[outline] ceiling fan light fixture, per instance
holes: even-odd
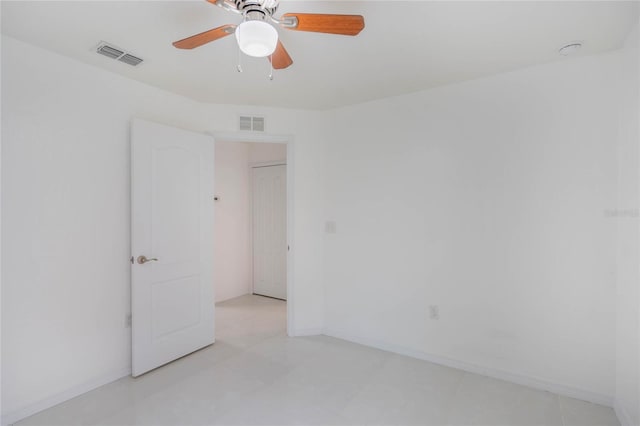
[[[240,50],[247,55],[254,57],[265,57],[270,55],[275,51],[278,41],[278,34],[276,29],[268,23],[261,20],[249,20],[241,23],[235,30],[235,34]]]

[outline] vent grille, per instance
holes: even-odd
[[[247,131],[251,131],[252,129],[252,117],[245,116],[241,116],[240,119],[240,130]]]
[[[110,44],[103,41],[97,46],[96,51],[98,53],[105,56],[133,66],[136,66],[144,60]]]
[[[103,44],[98,47],[97,51],[98,53],[111,58],[113,59],[117,59],[118,58],[124,54],[124,52],[108,45]]]
[[[263,132],[264,131],[265,123],[264,117],[253,117],[253,131],[259,131]]]
[[[142,59],[127,53],[127,54],[122,55],[118,60],[125,63],[133,66],[137,66],[139,64],[143,61]]]
[[[250,131],[265,132],[265,118],[263,117],[241,116],[239,122],[239,126],[240,130],[245,131]]]

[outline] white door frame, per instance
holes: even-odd
[[[287,170],[286,177],[287,195],[287,242],[289,249],[287,253],[287,336],[294,336],[295,326],[294,310],[295,298],[294,267],[294,263],[295,249],[293,244],[294,239],[294,225],[295,221],[294,212],[294,172],[295,168],[294,159],[294,139],[292,135],[285,135],[239,131],[237,132],[215,132],[212,134],[214,138],[214,144],[220,142],[268,143],[275,143],[286,144],[287,150],[287,156],[286,160]]]

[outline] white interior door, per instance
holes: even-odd
[[[286,227],[286,165],[253,168],[253,200],[252,204],[253,238],[253,293],[282,299],[286,299],[286,264],[287,250]]]
[[[137,376],[214,342],[213,247],[214,142],[212,137],[137,119],[132,122],[131,133],[132,163],[131,167],[132,235],[132,375]]]

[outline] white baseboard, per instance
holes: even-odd
[[[622,426],[639,426],[639,424],[632,421],[631,416],[629,412],[625,407],[619,400],[614,400],[614,410],[616,415]]]
[[[114,381],[131,374],[131,368],[130,367],[101,376],[92,380],[73,387],[67,390],[22,408],[6,414],[2,416],[1,425],[6,426],[61,403]]]
[[[432,354],[387,343],[359,337],[344,332],[328,329],[324,329],[323,334],[325,335],[395,353],[423,360],[468,372],[490,377],[541,390],[549,391],[561,395],[611,407],[613,406],[613,397],[556,383],[546,380],[501,370],[481,366]]]
[[[473,364],[431,354],[378,341],[357,337],[350,334],[329,329],[312,328],[295,330],[291,337],[311,336],[323,334],[332,337],[423,360],[469,372],[507,381],[537,389],[549,391],[557,394],[611,407],[613,406],[622,426],[638,426],[632,422],[627,410],[618,401],[614,402],[612,397],[532,377],[496,369],[483,367]],[[2,416],[1,422],[2,426],[6,426],[87,392],[131,374],[130,368],[126,368],[79,385],[58,394]]]
[[[323,329],[321,328],[310,328],[308,329],[301,329],[295,330],[288,336],[293,337],[314,336],[323,334]]]

